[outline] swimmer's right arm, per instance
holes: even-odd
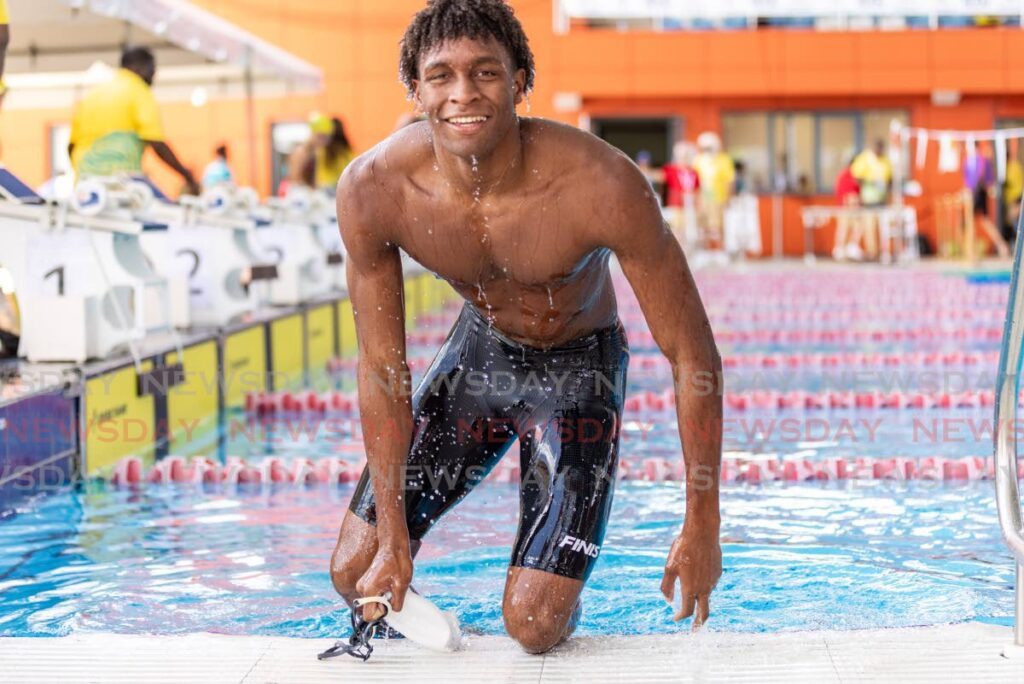
[[[409,370],[406,359],[402,264],[398,248],[388,233],[392,225],[391,203],[379,187],[371,168],[373,157],[363,157],[352,163],[340,179],[337,195],[339,226],[347,253],[347,282],[354,313],[358,343],[358,383],[360,414],[376,508],[378,551],[369,568],[356,585],[362,596],[378,595],[390,590],[392,607],[400,611],[412,574],[410,545],[403,498],[404,472],[413,429]],[[371,619],[383,608],[374,602],[364,607],[364,618]]]

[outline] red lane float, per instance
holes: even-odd
[[[755,459],[734,457],[724,457],[721,466],[721,480],[728,483],[797,482],[860,480],[969,481],[994,479],[993,458],[975,457],[950,458],[931,456],[922,458],[894,457],[830,457],[818,459],[778,458]],[[321,459],[268,457],[255,464],[236,457],[229,457],[224,465],[218,465],[205,457],[196,457],[188,461],[175,455],[161,460],[147,472],[137,457],[124,458],[116,464],[111,480],[118,487],[150,484],[301,485],[327,484],[336,485],[357,482],[366,463],[331,458]],[[619,460],[615,479],[649,482],[681,482],[685,479],[682,458],[648,457],[640,459]],[[506,457],[496,465],[486,479],[497,483],[518,483],[522,476],[518,457]],[[1018,467],[1018,477],[1024,479],[1024,462]]]
[[[823,324],[895,322],[902,324],[912,321],[931,323],[937,320],[954,321],[960,324],[972,325],[984,322],[996,323],[1005,316],[1005,307],[963,308],[930,307],[914,310],[896,310],[877,307],[864,307],[856,306],[852,308],[835,308],[828,310],[814,310],[790,309],[771,311],[758,310],[744,311],[714,309],[708,316],[712,324],[726,325],[751,323],[763,326],[827,326]],[[628,309],[621,317],[627,325],[643,323],[642,317]]]
[[[806,309],[795,307],[768,311],[767,304],[759,308],[748,310],[732,308],[723,309],[716,302],[709,312],[709,320],[715,328],[742,326],[824,329],[857,324],[876,325],[880,323],[897,324],[901,327],[914,323],[928,327],[939,321],[952,322],[963,328],[987,324],[998,325],[1005,316],[1005,305],[977,307],[927,306],[910,309],[904,307],[890,308],[874,306],[863,306],[861,301],[852,301],[847,305],[821,309]],[[419,316],[412,332],[438,333],[450,329],[455,318],[428,316]],[[637,307],[627,305],[619,307],[619,318],[627,328],[646,327],[646,321]],[[767,302],[772,301],[758,295],[757,301]]]
[[[970,328],[945,329],[934,327],[924,327],[900,329],[860,330],[846,328],[809,330],[805,329],[757,329],[743,330],[716,328],[714,332],[715,339],[719,344],[824,345],[844,345],[898,343],[927,343],[950,342],[959,344],[972,343],[997,343],[1001,340],[1002,328],[994,326],[981,326]],[[448,329],[440,330],[417,330],[406,334],[409,347],[439,347],[447,337]],[[633,328],[626,331],[629,344],[636,349],[648,349],[656,346],[653,336],[646,328]]]
[[[331,458],[314,461],[305,458],[285,459],[278,457],[268,457],[257,463],[252,463],[238,457],[228,457],[224,464],[218,464],[205,457],[194,457],[189,461],[180,456],[169,456],[159,460],[148,472],[139,457],[125,457],[115,465],[111,480],[115,485],[124,486],[143,484],[208,484],[221,483],[234,485],[243,484],[298,484],[311,485],[317,483],[342,484],[357,481],[366,462],[354,462]]]
[[[807,410],[988,408],[994,406],[995,392],[987,390],[956,392],[930,392],[828,391],[812,392],[797,390],[787,392],[757,390],[744,392],[726,393],[723,398],[724,407],[731,411],[764,410]],[[358,409],[357,393],[329,392],[316,396],[312,392],[298,395],[290,392],[276,393],[258,393],[246,397],[245,405],[250,415],[259,418],[270,418],[276,415],[321,415],[330,414],[354,417]],[[624,411],[628,414],[662,413],[674,410],[676,405],[674,389],[668,389],[662,392],[645,391],[627,396],[624,401]]]
[[[825,353],[749,354],[727,355],[721,360],[725,369],[772,369],[787,370],[804,368],[815,369],[824,369],[858,367],[882,367],[887,368],[911,366],[949,367],[980,366],[996,367],[999,351],[956,351],[952,352],[860,353]],[[671,371],[669,360],[659,353],[640,352],[633,355],[630,360],[630,374],[651,372],[664,373],[668,378]],[[428,368],[433,359],[428,356],[410,356],[407,361],[411,370],[420,371]],[[355,372],[356,359],[335,360],[328,366],[338,372],[345,371]]]
[[[793,409],[798,410],[880,409],[985,408],[994,406],[995,391],[933,392],[843,392],[837,391],[809,392],[798,390],[789,392],[761,391],[726,393],[723,402],[725,407],[732,411]],[[650,391],[632,394],[625,399],[624,408],[627,413],[637,414],[666,412],[675,408],[675,391],[670,389],[659,393]]]
[[[875,330],[852,330],[843,328],[832,330],[811,330],[791,329],[781,330],[761,329],[741,330],[719,329],[714,332],[715,341],[722,344],[812,344],[816,345],[833,344],[869,344],[904,342],[980,342],[995,343],[1001,340],[1003,328],[991,326],[966,329],[947,329],[928,327]],[[631,346],[638,348],[650,348],[656,346],[653,336],[648,329],[632,329],[627,331],[627,337]]]
[[[806,410],[879,409],[984,408],[994,406],[995,391],[933,392],[849,392],[833,391],[809,392],[798,390],[789,392],[761,391],[726,393],[723,402],[725,407],[732,411],[763,410]],[[660,413],[675,409],[675,390],[669,389],[660,393],[648,391],[630,395],[625,400],[624,406],[627,413]]]

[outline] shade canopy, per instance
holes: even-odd
[[[70,106],[84,88],[108,77],[118,63],[124,45],[142,45],[154,50],[159,68],[155,89],[159,100],[195,98],[198,91],[209,97],[265,96],[320,92],[324,80],[320,69],[211,13],[182,0],[9,0],[12,40],[8,51],[6,79],[11,89],[4,108],[57,108]]]

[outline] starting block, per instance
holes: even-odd
[[[253,245],[253,238],[256,222],[250,216],[259,203],[258,195],[252,189],[238,189],[228,186],[218,186],[197,197],[185,196],[176,204],[157,194],[144,215],[168,224],[169,229],[162,233],[147,233],[142,236],[142,246],[159,273],[181,284],[176,290],[175,311],[180,313],[183,307],[188,315],[184,325],[222,327],[267,303],[269,299],[267,288],[258,286],[258,282],[276,277],[276,268],[260,266]],[[183,316],[175,315],[175,325],[182,327]]]
[[[318,241],[326,252],[328,266],[336,266],[328,269],[328,275],[331,279],[332,289],[340,291],[347,289],[344,249],[339,227],[334,197],[319,191],[313,193],[312,208]]]
[[[6,169],[0,169],[0,242],[3,246],[3,263],[12,276],[21,314],[20,355],[32,361],[80,361],[105,357],[125,346],[134,353],[136,344],[150,333],[172,331],[168,281],[157,274],[142,252],[140,236],[146,233],[166,230],[166,225],[133,218],[133,208],[145,202],[149,193],[136,184],[93,182],[81,183],[71,204],[48,203]]]
[[[259,210],[255,241],[257,256],[277,267],[277,278],[270,283],[269,293],[270,303],[277,305],[296,305],[314,299],[330,295],[344,289],[344,258],[340,249],[340,235],[337,242],[324,241],[325,236],[330,233],[333,210],[326,197],[308,190],[295,188],[284,199],[272,198]],[[333,231],[337,233],[336,217],[333,221]]]

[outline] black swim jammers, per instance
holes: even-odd
[[[624,330],[620,323],[545,351],[518,343],[492,328],[475,307],[467,303],[414,395],[414,433],[405,471],[405,511],[410,538],[420,540],[433,524],[478,484],[500,460],[516,439],[520,440],[520,519],[510,565],[537,569],[586,581],[599,554],[611,506],[617,469],[620,425],[629,352]],[[368,523],[375,524],[373,490],[368,468],[362,473],[349,509]]]

